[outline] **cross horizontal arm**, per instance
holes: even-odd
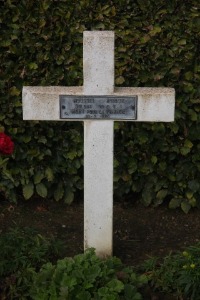
[[[111,95],[112,96],[138,96],[137,120],[131,120],[134,121],[138,121],[163,122],[169,122],[174,121],[175,92],[174,88],[148,88],[126,87],[116,87]],[[64,87],[60,86],[54,87],[23,87],[23,120],[35,120],[58,121],[64,121],[60,118],[59,95],[66,95],[83,96],[84,94],[83,87]]]

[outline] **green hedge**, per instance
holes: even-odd
[[[83,130],[81,124],[70,122],[62,123],[48,122],[26,122],[22,120],[21,92],[24,85],[82,85],[82,34],[84,30],[114,30],[116,35],[115,63],[116,67],[115,83],[119,86],[158,86],[174,87],[176,91],[176,122],[167,124],[161,123],[115,123],[115,195],[120,197],[132,192],[136,193],[145,205],[153,204],[158,205],[164,201],[169,201],[170,208],[180,206],[186,213],[192,206],[199,206],[200,200],[200,104],[200,5],[198,0],[173,1],[151,0],[132,0],[101,1],[83,0],[74,5],[71,0],[50,1],[16,0],[4,0],[0,12],[0,82],[1,96],[0,125],[7,134],[11,135],[16,145],[14,154],[8,161],[2,156],[0,162],[1,168],[0,189],[11,200],[15,201],[22,193],[26,199],[35,194],[45,197],[53,197],[57,200],[63,199],[69,203],[73,200],[74,192],[83,189]]]

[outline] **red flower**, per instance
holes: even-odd
[[[3,133],[0,133],[0,153],[3,154],[12,154],[14,150],[14,144],[11,139],[10,137]]]

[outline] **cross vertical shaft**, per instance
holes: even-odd
[[[84,245],[85,249],[92,247],[96,249],[97,255],[102,256],[112,255],[113,241],[113,133],[113,126],[114,122],[111,120],[106,121],[88,120],[84,122]],[[83,47],[83,63],[84,85],[84,95],[108,95],[113,93],[114,89],[114,33],[110,31],[96,32],[97,31],[88,32],[84,32]]]

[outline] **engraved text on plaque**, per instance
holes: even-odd
[[[137,120],[137,96],[76,96],[60,95],[60,119],[101,119],[122,120]]]

